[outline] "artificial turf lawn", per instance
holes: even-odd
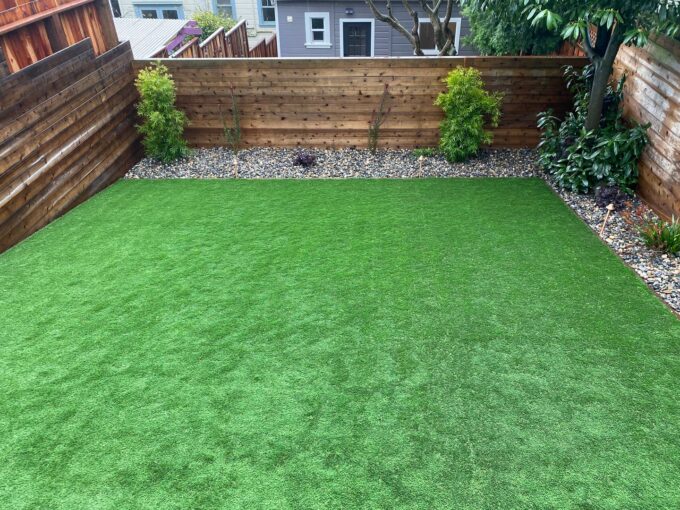
[[[538,180],[346,181],[128,181],[118,183],[0,257],[0,506],[4,508],[414,508],[677,508],[680,504],[680,321]]]

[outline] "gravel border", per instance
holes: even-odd
[[[144,159],[132,168],[126,178],[241,178],[246,179],[269,178],[293,179],[310,178],[402,178],[425,177],[528,177],[537,175],[533,150],[488,150],[481,152],[479,156],[462,163],[450,164],[441,156],[423,158],[422,163],[408,150],[380,150],[373,153],[366,149],[304,149],[306,153],[316,156],[316,164],[308,168],[293,165],[294,158],[302,149],[255,148],[240,151],[234,165],[234,156],[230,150],[222,148],[195,149],[189,157],[173,163],[164,165],[149,159]]]
[[[414,157],[410,150],[382,150],[372,153],[365,149],[304,149],[304,152],[316,155],[316,164],[308,168],[293,165],[293,160],[303,149],[255,148],[240,151],[236,159],[230,150],[223,148],[195,149],[191,156],[177,162],[165,165],[150,159],[143,159],[126,174],[127,179],[148,179],[231,178],[254,179],[274,178],[291,179],[316,178],[401,178],[428,177],[542,177],[564,201],[628,266],[632,268],[669,307],[680,315],[680,257],[658,253],[646,247],[641,241],[634,227],[625,222],[619,210],[612,212],[603,236],[598,235],[607,210],[598,206],[592,196],[576,194],[559,188],[540,170],[536,162],[536,153],[532,150],[489,149],[481,151],[479,156],[462,163],[449,164],[441,155],[420,159]],[[641,206],[650,209],[634,196],[623,210]]]

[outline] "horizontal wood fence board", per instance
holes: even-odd
[[[222,129],[232,121],[232,92],[237,99],[244,145],[347,147],[366,147],[369,123],[387,85],[390,98],[385,122],[381,129],[379,145],[383,147],[405,148],[437,145],[442,112],[434,103],[437,95],[445,90],[444,80],[449,71],[459,66],[479,68],[487,90],[502,92],[504,96],[502,124],[493,130],[496,147],[534,147],[540,138],[535,124],[537,113],[551,107],[561,116],[572,102],[563,82],[563,65],[583,66],[587,60],[581,57],[462,57],[440,58],[399,57],[394,58],[258,59],[198,59],[164,60],[177,85],[177,106],[186,113],[190,123],[185,134],[192,146],[226,145]],[[137,59],[134,64],[136,71],[151,62]]]
[[[132,54],[128,43],[122,44],[97,57],[89,38],[0,80],[2,114],[0,123],[0,251],[7,249],[121,176],[141,157],[139,138],[135,128],[134,104],[138,97],[133,83]],[[4,93],[9,85],[13,103],[6,102]]]
[[[624,72],[627,76],[624,99],[624,113],[626,117],[640,123],[650,123],[649,137],[651,141],[641,159],[639,193],[662,215],[680,217],[680,42],[661,36],[656,36],[643,48],[622,47],[616,61],[615,78],[619,78]]]
[[[0,140],[8,140],[28,130],[38,132],[41,125],[47,125],[61,118],[72,106],[72,102],[81,101],[99,93],[112,83],[119,80],[119,73],[128,71],[129,61],[127,55],[123,54],[109,66],[100,68],[82,78],[19,117],[12,120],[4,125],[0,125]],[[2,146],[0,146],[0,158],[3,153]]]

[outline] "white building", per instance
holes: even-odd
[[[132,17],[158,19],[191,19],[194,12],[204,10],[223,13],[237,20],[245,19],[250,35],[265,32],[274,32],[276,25],[275,10],[275,0],[116,0],[112,0],[112,5],[115,15],[119,12],[121,17]]]

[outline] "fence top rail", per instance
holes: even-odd
[[[196,37],[194,37],[178,49],[177,51],[173,52],[172,56],[180,55],[182,52],[186,50],[193,45],[197,44],[198,40],[200,40]],[[154,60],[152,61],[160,60],[175,61],[175,59],[171,57],[170,58],[158,59],[159,58],[153,59],[144,59],[147,60]],[[195,60],[199,60],[201,59],[197,59]]]
[[[0,26],[0,35],[4,35],[15,30],[60,13],[75,9],[79,7],[93,2],[95,0],[74,0],[69,2],[55,6],[21,18],[17,20]],[[0,12],[2,14],[12,11],[21,12],[23,7],[29,4],[27,3]]]
[[[208,44],[214,39],[219,36],[219,35],[224,33],[224,27],[220,27],[201,43],[198,45],[202,48]]]
[[[538,64],[549,64],[552,68],[556,65],[582,65],[587,62],[588,58],[577,56],[556,56],[504,56],[494,57],[472,56],[397,56],[375,57],[317,57],[313,58],[305,57],[283,57],[263,59],[254,59],[245,57],[221,58],[188,58],[182,59],[182,65],[204,67],[239,63],[246,65],[261,63],[269,66],[300,63],[320,63],[331,64],[335,63],[339,65],[357,63],[364,64],[377,61],[384,63],[392,62],[415,67],[421,66],[428,67],[436,63],[447,65],[457,64],[464,65],[468,62],[472,65],[476,64],[485,64],[484,67],[491,67],[495,64],[501,64],[522,63],[524,68],[531,68]],[[177,62],[170,58],[149,58],[136,58],[135,62],[145,62],[161,60]]]
[[[235,33],[240,29],[242,25],[245,26],[246,22],[245,18],[244,20],[239,21],[235,26],[225,33],[225,37],[227,37],[233,33]]]

